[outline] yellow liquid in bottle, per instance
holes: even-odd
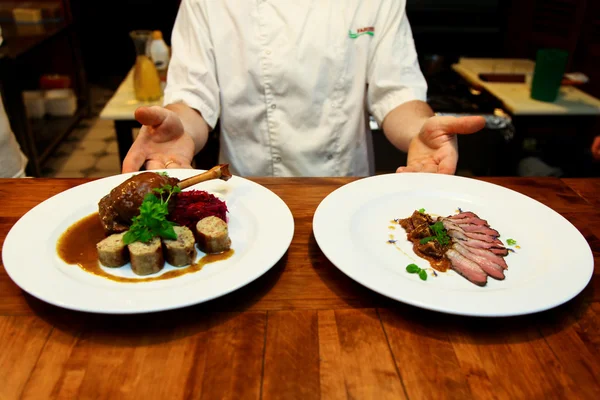
[[[160,78],[155,66],[149,57],[142,55],[138,55],[136,61],[134,72],[134,85],[135,95],[137,100],[146,102],[159,100],[162,96],[162,92]]]

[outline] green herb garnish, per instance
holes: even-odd
[[[425,213],[425,209],[423,208],[419,209],[418,212],[422,214]]]
[[[512,239],[507,239],[507,245],[512,246],[517,244],[516,240]]]
[[[169,177],[168,173],[166,172],[156,172],[157,174],[162,176]]]
[[[145,244],[157,236],[167,239],[176,240],[177,236],[173,228],[174,223],[167,220],[168,210],[168,203],[174,193],[178,193],[182,190],[177,186],[166,185],[153,190],[154,193],[148,193],[145,197],[139,209],[140,213],[132,219],[132,224],[129,230],[123,237],[123,243],[128,244],[139,241]],[[167,195],[165,200],[163,195]]]
[[[418,273],[421,269],[415,264],[409,264],[406,268],[407,272],[412,273]]]
[[[411,273],[415,273],[418,274],[421,280],[427,280],[427,274],[426,270],[422,269],[415,264],[409,264],[406,268],[407,272],[413,274]]]
[[[429,226],[435,235],[433,236],[426,237],[420,240],[420,244],[425,244],[432,240],[436,240],[440,245],[444,246],[450,243],[450,238],[447,233],[446,229],[444,227],[442,222],[440,220],[434,224]]]

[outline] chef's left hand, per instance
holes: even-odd
[[[419,134],[411,141],[408,152],[407,161],[407,166],[398,168],[396,172],[426,172],[448,174],[455,174],[458,158],[457,134],[467,134],[476,133],[485,127],[485,118],[474,116],[465,117],[435,116],[428,119],[424,124]]]
[[[596,136],[593,142],[591,150],[592,150],[592,155],[594,159],[600,161],[600,136]]]

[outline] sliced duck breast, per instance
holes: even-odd
[[[460,224],[459,222],[458,226],[466,232],[475,232],[490,235],[495,237],[499,237],[500,235],[497,231],[493,229],[486,226],[471,224]]]
[[[465,218],[479,218],[475,213],[468,211],[464,211],[457,214],[449,216],[449,218],[454,218],[458,219]]]
[[[503,243],[497,238],[495,236],[489,235],[484,234],[476,232],[465,232],[465,236],[466,236],[470,238],[487,242],[492,243],[499,246],[503,246]]]
[[[470,238],[484,241],[496,244],[503,247],[503,243],[493,235],[489,235],[477,232],[467,232],[462,229],[459,225],[447,219],[441,221],[447,230],[450,229],[454,229],[462,232],[466,237]]]
[[[504,258],[494,253],[487,249],[483,249],[470,247],[469,246],[468,251],[477,255],[488,259],[494,263],[500,266],[504,269],[508,269],[507,263]],[[455,243],[462,245],[463,242],[459,242],[455,241]]]
[[[465,223],[478,225],[485,226],[489,226],[488,222],[487,221],[477,217],[465,217],[457,218],[453,216],[448,218],[457,223],[461,223],[465,224]]]
[[[504,257],[508,255],[508,249],[499,247],[493,247],[488,250],[494,254]]]
[[[487,283],[487,279],[488,275],[474,262],[468,259],[452,248],[446,252],[446,256],[451,262],[452,267],[451,268],[471,282],[479,286],[485,286]]]
[[[452,248],[454,249],[466,258],[474,262],[486,273],[493,278],[499,280],[504,280],[505,276],[504,277],[503,269],[500,265],[496,264],[488,259],[484,257],[475,254],[470,251],[465,247],[459,243],[455,243]]]
[[[465,234],[457,230],[451,229],[447,231],[448,235],[454,239],[461,241],[461,244],[470,248],[486,249],[497,255],[504,256],[508,255],[508,250],[493,243],[486,242],[475,239],[470,238],[465,236]]]

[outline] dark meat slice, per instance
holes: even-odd
[[[142,172],[131,177],[115,188],[99,202],[99,215],[104,228],[107,233],[121,232],[127,230],[133,217],[139,214],[139,209],[146,194],[151,193],[155,188],[159,188],[167,184],[174,186],[179,182],[179,178],[169,177],[153,172]]]
[[[500,280],[504,280],[505,277],[503,272],[503,268],[491,261],[487,258],[477,255],[473,253],[468,249],[459,243],[455,243],[452,248],[454,249],[466,258],[474,262],[486,273],[493,278]]]
[[[489,228],[489,224],[484,220],[477,217],[459,217],[461,218],[454,216],[448,218],[454,222],[464,224],[466,223],[471,224],[483,226],[488,226]]]
[[[449,236],[456,240],[460,240],[462,244],[470,248],[486,249],[497,255],[505,256],[508,255],[508,250],[493,243],[486,242],[466,237],[464,233],[453,229],[449,229],[451,230],[447,230]]]
[[[417,243],[416,246],[419,251],[431,257],[438,259],[444,257],[445,252],[441,245],[436,241],[432,240],[424,244]]]
[[[442,223],[447,230],[452,229],[457,230],[464,234],[466,237],[474,239],[488,242],[493,243],[499,246],[503,246],[503,244],[497,237],[477,232],[467,232],[463,230],[460,226],[453,222],[449,219],[442,219]]]
[[[496,264],[500,266],[504,269],[509,269],[504,258],[494,253],[487,249],[468,247],[468,251],[482,257],[487,259]],[[454,242],[462,245],[463,242]]]
[[[454,218],[458,219],[465,218],[479,218],[475,213],[468,211],[463,211],[465,212],[461,212],[458,214],[454,214],[456,215],[449,216],[449,218]]]
[[[429,226],[430,225],[422,224],[411,231],[408,235],[408,239],[412,241],[417,240],[419,240],[423,238],[428,237],[433,235],[433,233]]]
[[[406,231],[408,233],[412,232],[416,228],[423,226],[428,226],[433,224],[433,220],[429,215],[415,211],[414,211],[410,218],[402,219],[398,222]]]
[[[460,224],[457,224],[460,228],[466,232],[473,232],[485,234],[490,235],[495,237],[499,237],[500,235],[497,231],[488,227],[479,225],[471,224],[464,224],[458,223]]]
[[[412,232],[415,228],[412,222],[412,220],[410,217],[405,219],[400,219],[399,222],[400,226],[408,233]]]
[[[492,252],[492,253],[503,257],[508,255],[508,249],[505,248],[493,247],[488,250]]]
[[[422,225],[426,225],[428,226],[433,224],[433,221],[431,217],[427,214],[418,212],[419,211],[414,211],[411,217],[412,222],[415,227],[415,228],[420,226]]]
[[[493,236],[484,234],[483,233],[473,232],[465,232],[465,235],[470,238],[487,242],[495,244],[499,246],[503,246],[503,243],[497,238]]]
[[[104,229],[108,236],[109,235],[115,233],[124,232],[128,230],[129,226],[121,222],[119,215],[113,207],[111,199],[109,194],[108,194],[102,198],[99,203],[99,216]]]
[[[152,172],[143,172],[132,177],[121,185],[111,191],[110,195],[113,202],[113,207],[119,215],[126,223],[130,223],[133,217],[139,214],[139,209],[145,196],[152,191],[166,185],[176,186],[179,181],[179,179],[162,175]]]
[[[446,255],[451,262],[451,268],[471,282],[479,286],[485,286],[487,283],[487,279],[488,275],[474,262],[466,258],[454,249],[449,249],[446,253]]]

